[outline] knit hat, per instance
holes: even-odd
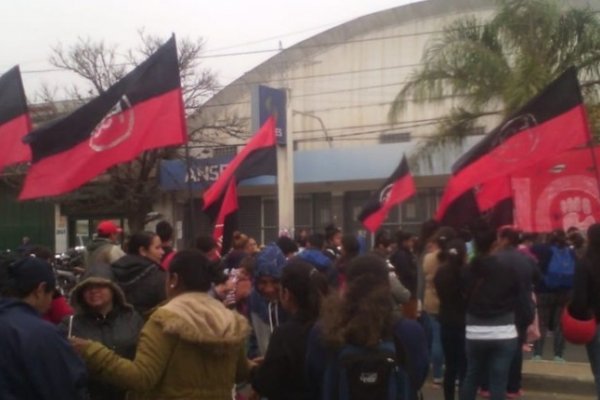
[[[12,264],[8,268],[8,280],[6,284],[7,288],[11,289],[21,294],[25,295],[31,292],[41,283],[46,283],[48,288],[53,288],[57,285],[52,267],[48,262],[33,256],[28,256]]]

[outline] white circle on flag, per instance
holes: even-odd
[[[393,184],[390,184],[386,186],[380,191],[380,195],[379,198],[380,204],[385,204],[388,200],[391,194],[391,189],[392,191]]]
[[[539,133],[533,128],[538,125],[536,118],[532,114],[528,113],[516,117],[509,120],[501,127],[492,144],[494,149],[490,154],[496,158],[500,159],[504,162],[510,163],[520,161],[525,156],[534,152],[539,144]],[[519,137],[518,142],[512,139],[517,133]]]
[[[121,99],[115,104],[109,112],[96,127],[92,133],[89,140],[89,145],[94,151],[99,152],[108,150],[113,148],[124,142],[132,134],[135,122],[135,117],[131,103],[127,96],[123,95]]]

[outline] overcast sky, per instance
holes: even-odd
[[[202,37],[206,40],[205,65],[217,73],[220,83],[225,84],[277,53],[263,52],[255,54],[220,56],[224,54],[278,49],[280,41],[284,48],[332,27],[360,16],[417,1],[413,0],[217,0],[26,0],[15,1],[5,0],[0,2],[0,74],[16,64],[20,64],[27,96],[33,103],[42,84],[59,87],[78,83],[73,74],[51,71],[53,67],[47,62],[51,47],[59,43],[68,46],[81,37],[119,44],[120,49],[124,50],[139,44],[137,32],[142,27],[146,32],[167,37],[173,32],[179,37]]]

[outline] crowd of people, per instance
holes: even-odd
[[[241,232],[234,233],[231,250],[222,255],[218,243],[210,236],[199,236],[192,249],[174,249],[171,224],[162,220],[153,232],[133,232],[120,246],[121,227],[104,220],[86,249],[84,270],[70,294],[57,290],[50,250],[30,245],[23,257],[0,266],[0,399],[270,399],[418,399],[429,376],[445,399],[473,400],[479,395],[497,400],[522,396],[521,373],[524,354],[531,353],[532,360],[542,360],[547,330],[553,331],[553,361],[564,362],[565,341],[559,323],[564,312],[581,321],[600,317],[600,224],[592,225],[587,232],[558,230],[546,235],[527,235],[510,226],[494,230],[484,224],[460,231],[428,221],[419,233],[378,231],[369,250],[356,236],[331,225],[322,232],[301,231],[296,239],[284,236],[265,246]],[[600,332],[586,345],[592,370],[600,389]]]

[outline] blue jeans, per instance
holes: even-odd
[[[442,345],[440,324],[436,316],[431,314],[423,313],[423,322],[425,331],[431,333],[429,345],[430,355],[430,361],[432,365],[432,375],[434,379],[442,379],[443,375],[444,355]]]
[[[475,400],[477,395],[477,390],[485,375],[487,374],[491,400],[504,400],[506,397],[506,390],[510,366],[515,352],[517,349],[517,338],[512,339],[500,340],[467,340],[466,344],[467,362],[467,370],[464,383],[460,395],[460,400]]]
[[[594,377],[597,395],[598,400],[600,400],[600,323],[597,327],[596,335],[592,342],[588,343],[586,347],[590,364]]]

